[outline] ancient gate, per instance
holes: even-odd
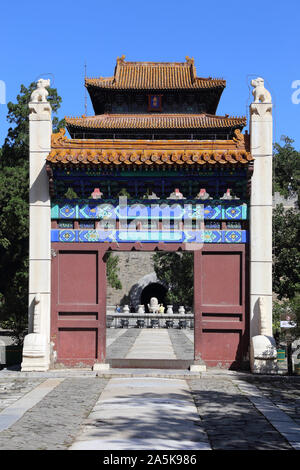
[[[105,362],[105,254],[108,250],[121,251],[185,250],[194,252],[195,361],[204,360],[207,365],[234,368],[243,368],[249,357],[250,337],[259,334],[259,299],[264,301],[268,334],[272,334],[272,103],[261,78],[252,81],[255,99],[250,108],[250,134],[242,132],[247,118],[216,115],[216,110],[226,82],[220,79],[197,77],[193,59],[187,57],[184,63],[126,62],[124,56],[118,58],[113,77],[84,80],[96,115],[65,119],[70,138],[65,135],[65,128],[53,133],[50,104],[47,100],[49,81],[41,79],[30,100],[30,241],[29,272],[29,332],[24,341],[22,370],[44,370],[61,365],[91,365]]]

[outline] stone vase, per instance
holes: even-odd
[[[140,305],[139,304],[137,313],[141,315],[145,314],[144,313],[144,305]]]
[[[173,306],[171,305],[167,305],[167,312],[165,312],[169,315],[173,314]]]
[[[123,308],[123,312],[124,314],[128,314],[129,312],[129,306],[127,305],[126,304]]]
[[[185,310],[184,306],[180,306],[178,310],[178,313],[181,314],[185,314]]]

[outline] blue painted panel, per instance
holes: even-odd
[[[102,201],[102,202],[91,201],[91,202],[78,204],[71,201],[69,203],[57,204],[53,205],[51,211],[51,219],[85,219],[100,220],[105,218],[114,219],[145,219],[143,220],[159,219],[163,220],[170,219],[179,220],[183,219],[208,220],[247,220],[247,204],[219,203],[203,203],[187,202],[183,204],[182,202],[163,202],[165,201],[143,203],[139,202],[126,204],[114,204]]]
[[[244,230],[187,230],[183,231],[179,230],[164,230],[150,231],[144,230],[136,231],[109,229],[111,230],[88,229],[79,230],[69,229],[51,229],[51,242],[79,242],[83,243],[88,242],[116,242],[121,243],[128,242],[132,243],[140,241],[144,243],[151,242],[182,243],[248,243],[248,233]]]

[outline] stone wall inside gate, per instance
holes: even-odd
[[[112,255],[118,257],[118,277],[122,285],[122,289],[116,289],[107,284],[107,311],[114,310],[117,304],[123,306],[126,304],[136,306],[140,299],[141,290],[148,284],[156,281],[156,276],[154,270],[154,266],[152,258],[153,253],[149,252],[119,252]]]

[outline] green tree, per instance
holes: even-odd
[[[0,277],[1,281],[0,286],[0,292],[2,300],[0,307],[0,320],[7,320],[2,326],[15,329],[14,324],[18,331],[23,329],[26,325],[28,297],[28,172],[26,168],[20,166],[19,168],[5,167],[0,174]]]
[[[274,163],[273,186],[274,192],[278,192],[286,198],[292,195],[298,195],[298,207],[293,209],[285,210],[282,205],[278,205],[273,212],[273,287],[278,299],[274,302],[273,309],[274,313],[273,324],[277,330],[280,317],[288,312],[297,323],[298,329],[292,331],[296,334],[299,334],[300,322],[300,254],[299,250],[300,232],[300,214],[299,210],[300,198],[300,152],[296,151],[293,145],[293,140],[288,137],[284,136],[280,139],[284,142],[283,146],[277,143],[274,146]]]
[[[294,209],[289,209],[285,211],[281,203],[273,210],[273,261],[273,288],[279,299],[286,298],[292,299],[300,289],[300,254],[299,250],[300,230],[300,214],[298,210]]]
[[[0,164],[1,168],[8,166],[14,167],[19,166],[23,166],[27,167],[29,162],[28,156],[29,140],[29,123],[28,119],[29,113],[28,103],[32,92],[36,87],[36,83],[32,82],[28,87],[21,85],[20,92],[17,96],[16,103],[8,102],[7,106],[8,108],[7,120],[11,125],[8,130],[7,136],[4,142],[1,153]],[[48,99],[52,109],[53,119],[52,118],[53,132],[57,132],[60,128],[65,126],[65,121],[60,119],[55,115],[60,107],[62,100],[58,94],[56,88],[47,88],[49,94]]]
[[[299,338],[300,334],[300,288],[299,288],[292,300],[290,302],[291,310],[294,317],[293,319],[296,320],[297,326],[296,330],[295,331],[295,336]]]
[[[166,298],[167,302],[175,306],[185,305],[186,306],[193,307],[193,279],[194,275],[193,270],[193,253],[183,252],[185,253],[177,252],[158,252],[153,255],[154,269],[159,280],[165,283],[168,287],[168,292]]]
[[[295,141],[284,135],[281,139],[284,143],[284,146],[277,143],[274,144],[274,155],[273,160],[274,164],[273,181],[273,188],[274,192],[278,192],[283,196],[287,198],[293,194],[298,195],[298,206],[300,203],[300,152],[296,151],[292,144]]]
[[[123,288],[121,282],[118,277],[119,268],[118,265],[119,261],[119,257],[117,255],[113,256],[111,252],[107,252],[106,263],[106,268],[107,280],[111,287],[112,287],[119,290]]]

